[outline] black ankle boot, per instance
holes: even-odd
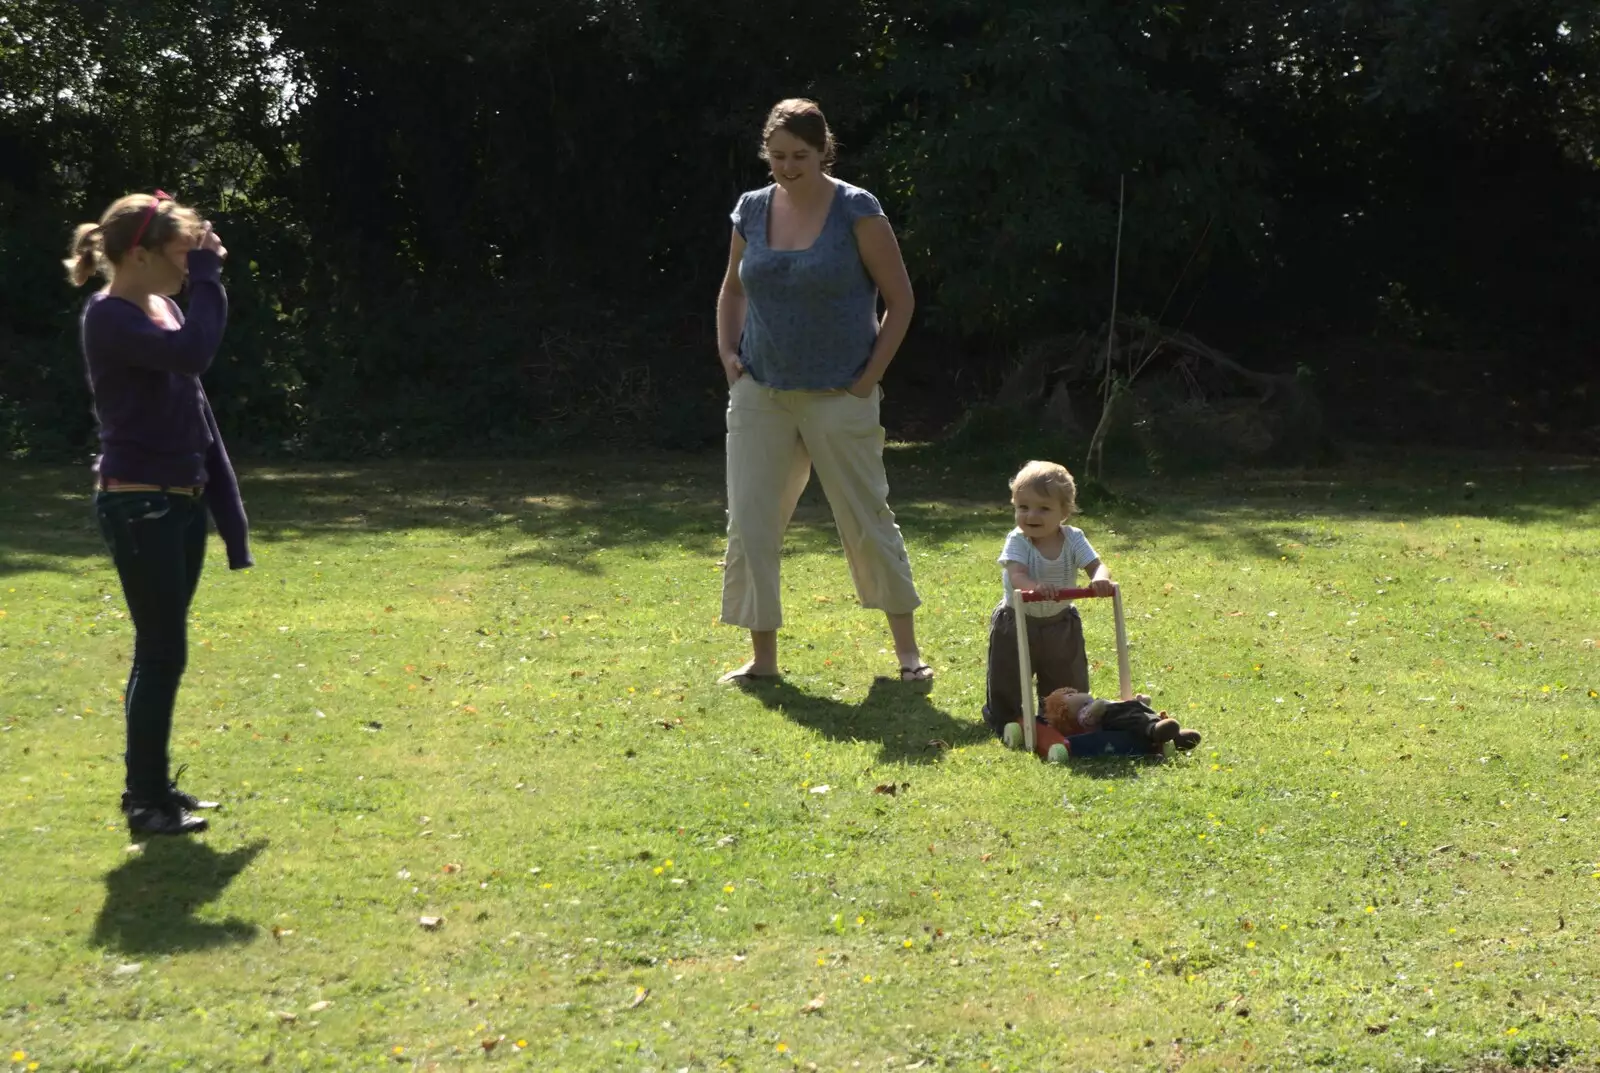
[[[206,830],[209,825],[204,818],[192,814],[180,803],[174,799],[151,803],[131,801],[125,796],[123,809],[131,835],[187,835]]]
[[[194,811],[214,809],[220,807],[218,802],[200,799],[180,789],[177,784],[189,765],[184,764],[179,766],[168,786],[168,797],[186,811]],[[121,806],[125,813],[133,799],[131,794],[125,790],[121,799]]]
[[[185,763],[178,767],[169,786],[169,793],[172,799],[178,803],[183,809],[190,811],[215,809],[219,807],[219,802],[199,799],[193,795],[179,789],[177,783],[189,766]]]

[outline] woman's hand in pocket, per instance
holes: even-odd
[[[868,399],[872,397],[878,386],[878,379],[865,375],[847,389],[848,393],[862,399]]]

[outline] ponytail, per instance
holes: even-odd
[[[70,282],[76,287],[82,287],[97,275],[110,274],[103,253],[103,230],[100,225],[85,223],[76,227],[69,251],[69,256],[63,263],[67,271]]]

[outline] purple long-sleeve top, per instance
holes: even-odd
[[[221,259],[212,251],[194,250],[187,255],[190,299],[186,315],[168,300],[181,326],[175,331],[158,326],[140,306],[101,292],[87,299],[81,321],[81,338],[102,448],[95,467],[102,478],[169,486],[206,485],[206,504],[225,546],[230,569],[242,569],[253,565],[248,542],[248,522],[233,470],[200,379],[217,353],[227,316],[227,295],[220,281]]]

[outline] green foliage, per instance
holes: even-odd
[[[733,197],[765,180],[753,143],[762,111],[777,97],[805,93],[823,100],[846,147],[839,174],[877,190],[895,220],[920,297],[919,331],[989,343],[974,353],[1011,353],[1031,340],[1103,322],[1109,300],[1119,181],[1127,180],[1121,307],[1216,338],[1381,330],[1432,343],[1511,335],[1555,353],[1600,331],[1589,282],[1600,273],[1600,109],[1591,73],[1600,67],[1596,14],[1556,0],[1499,6],[1388,0],[1309,6],[1262,0],[1133,6],[1102,0],[1031,0],[998,8],[965,0],[589,3],[426,5],[390,0],[311,5],[272,0],[36,0],[0,14],[0,416],[7,450],[66,457],[85,449],[91,424],[73,344],[76,303],[55,268],[70,227],[129,190],[163,186],[208,212],[229,240],[233,325],[210,387],[242,447],[328,453],[499,445],[604,433],[689,445],[716,436],[717,379],[711,315]],[[557,374],[542,355],[584,339],[582,375]],[[967,384],[995,379],[976,357]]]
[[[1124,285],[1136,304],[1160,300],[1208,226],[1244,250],[1256,245],[1268,207],[1256,150],[1226,115],[1199,106],[1186,90],[1162,87],[1142,14],[1123,4],[1030,2],[985,11],[965,0],[922,5],[915,17],[885,28],[892,41],[879,76],[893,103],[870,159],[884,186],[906,208],[905,245],[945,319],[966,330],[995,329],[1022,335],[1103,318],[1109,295],[1120,177],[1128,179]]]

